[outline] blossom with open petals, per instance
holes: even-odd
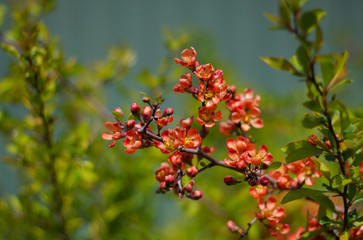
[[[201,144],[202,140],[202,139],[199,135],[198,131],[196,129],[192,128],[188,129],[190,130],[181,130],[179,134],[180,145],[186,148],[191,148],[189,149],[195,148]]]
[[[178,148],[179,144],[179,139],[178,132],[174,130],[170,129],[166,130],[164,130],[161,134],[162,140],[164,141],[160,142],[161,141],[154,140],[154,146],[158,148],[159,148],[162,153],[167,154],[173,151]]]
[[[176,173],[176,169],[170,166],[168,163],[164,162],[162,164],[161,162],[161,167],[155,172],[155,176],[158,181],[161,182],[165,181],[165,177],[169,175],[174,175]]]
[[[261,184],[257,184],[257,185],[250,188],[249,191],[249,192],[253,198],[257,199],[261,199],[263,197],[267,194],[268,190],[267,186],[262,186]]]
[[[212,65],[208,63],[209,64],[200,65],[196,68],[194,72],[197,78],[198,78],[205,81],[209,81],[211,78],[214,72],[214,69]]]
[[[200,107],[198,111],[198,115],[197,122],[201,125],[205,125],[205,127],[210,128],[214,126],[215,125],[215,121],[219,121],[222,117],[222,113],[219,111],[216,113],[214,113],[215,110],[217,106],[215,105],[210,108],[204,107]]]
[[[188,48],[190,49],[186,49],[181,52],[181,56],[182,60],[175,58],[175,62],[178,64],[188,68],[192,70],[193,72],[198,64],[197,65],[196,58],[197,55],[196,50],[192,47]]]
[[[137,132],[133,130],[129,130],[123,142],[123,145],[126,147],[125,152],[130,154],[135,152],[136,150],[142,146],[142,141],[141,137]]]
[[[297,177],[300,183],[304,181],[306,185],[311,186],[315,184],[315,178],[319,178],[323,175],[322,174],[316,166],[314,161],[312,157],[310,157],[302,160],[301,161],[301,165],[302,165],[301,169],[302,170],[297,173]]]
[[[186,73],[186,74],[181,76],[179,80],[179,83],[175,85],[173,91],[177,93],[189,92],[191,87],[192,87],[192,75],[190,73]]]
[[[271,153],[268,153],[268,147],[265,145],[261,145],[258,152],[256,152],[256,149],[251,149],[250,153],[249,151],[249,156],[246,160],[247,162],[252,164],[256,166],[258,166],[262,163],[261,162],[267,165],[268,167],[273,160]]]
[[[226,143],[227,143],[226,147],[228,151],[228,156],[232,159],[225,158],[224,163],[228,166],[237,168],[243,170],[246,166],[246,158],[247,158],[249,154],[253,153],[254,150],[255,152],[255,147],[253,143],[250,143],[249,139],[245,138],[241,136],[238,136],[237,139],[227,139]]]
[[[276,207],[277,200],[275,196],[271,196],[267,199],[266,203],[261,197],[258,201],[258,205],[260,210],[260,212],[256,213],[255,214],[257,218],[262,219],[266,218],[270,223],[275,224],[282,219],[286,217],[285,211],[283,207],[280,206]]]
[[[104,140],[114,140],[108,147],[108,148],[112,148],[115,144],[117,140],[122,138],[126,136],[126,132],[122,131],[121,129],[121,125],[118,123],[106,122],[104,125],[105,128],[112,132],[103,132],[102,135],[101,135]]]

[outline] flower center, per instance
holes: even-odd
[[[210,120],[212,116],[212,114],[210,113],[203,113],[201,116],[202,120],[206,122],[210,121]]]
[[[211,100],[212,99],[214,95],[212,91],[208,90],[204,93],[204,99],[207,100]]]
[[[171,140],[164,142],[165,148],[168,150],[173,150],[174,149],[174,145],[172,140]]]

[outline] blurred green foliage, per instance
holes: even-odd
[[[121,82],[137,59],[135,53],[124,44],[111,47],[106,59],[84,66],[65,56],[57,39],[49,34],[41,18],[55,7],[54,1],[44,0],[14,0],[6,5],[0,5],[0,47],[12,57],[6,76],[1,76],[0,89],[0,128],[5,145],[0,148],[4,165],[15,172],[20,184],[5,182],[17,189],[14,193],[2,192],[0,203],[0,239],[201,239],[230,239],[234,237],[224,225],[230,218],[244,227],[254,217],[255,201],[249,194],[247,185],[228,187],[223,183],[223,177],[229,172],[225,169],[211,169],[208,174],[200,174],[197,178],[198,186],[204,193],[203,200],[194,202],[187,199],[179,199],[171,194],[164,196],[154,193],[158,185],[154,178],[154,173],[165,158],[157,149],[147,149],[128,156],[119,145],[109,150],[100,136],[104,122],[112,119],[111,111],[103,106],[115,100],[112,96],[115,92],[122,101],[111,104],[126,110],[133,100],[141,102],[141,98],[133,88],[139,87],[153,97],[165,96],[165,107],[175,107],[175,120],[197,114],[197,104],[190,99],[169,94],[182,73],[180,68],[175,68],[173,59],[180,50],[198,41],[200,53],[210,53],[209,57],[218,68],[227,69],[212,50],[210,38],[203,34],[176,33],[168,29],[164,30],[165,46],[168,51],[157,70],[145,69],[135,77],[138,81],[137,86]],[[311,132],[297,127],[303,117],[303,106],[297,104],[305,93],[299,90],[284,96],[275,96],[268,92],[255,92],[262,96],[261,107],[265,128],[251,131],[257,144],[267,144],[276,161],[283,159],[282,146],[296,138],[306,138]],[[304,200],[285,205],[287,212],[302,212],[288,217],[293,227],[304,224],[306,209]],[[220,136],[214,128],[206,141],[209,146],[217,145],[215,156],[223,160],[226,155],[225,138]],[[248,235],[250,239],[269,238],[262,225],[255,224]],[[235,84],[241,93],[246,86],[239,77],[234,76],[231,68],[225,76],[229,84]],[[1,25],[4,18],[10,19],[10,28],[4,29]],[[310,31],[311,27],[303,26],[306,31]],[[202,62],[207,56],[200,56]]]

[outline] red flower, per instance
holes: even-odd
[[[173,116],[170,115],[172,114],[166,114],[166,111],[163,111],[163,114],[161,114],[160,109],[156,109],[158,110],[155,113],[155,121],[157,124],[159,128],[165,127],[167,125],[173,121]],[[172,110],[174,109],[170,108],[172,112]],[[167,108],[168,109],[163,109],[165,110],[169,109]]]
[[[238,136],[237,139],[227,139],[227,143],[226,147],[228,151],[228,155],[232,160],[225,158],[224,163],[228,166],[238,168],[243,170],[246,166],[246,160],[247,156],[255,150],[254,144],[249,142],[249,139],[245,138],[241,136]]]
[[[262,219],[266,218],[270,223],[275,225],[278,222],[282,219],[286,217],[285,211],[283,207],[279,206],[275,208],[277,201],[276,197],[272,196],[271,196],[267,199],[266,204],[262,197],[258,201],[258,205],[260,209],[260,212],[255,214],[257,218]]]
[[[161,134],[161,136],[163,140],[163,142],[160,142],[156,140],[154,140],[154,143],[155,147],[159,148],[162,153],[167,154],[173,151],[179,146],[179,143],[178,138],[179,140],[178,132],[174,130],[168,129],[169,130],[164,130]]]
[[[233,133],[233,132],[237,130],[237,126],[231,121],[229,120],[225,122],[221,122],[219,126],[219,130],[221,134],[225,135],[229,135]]]
[[[211,78],[214,72],[214,69],[212,65],[208,63],[208,64],[201,65],[196,68],[194,72],[197,77],[198,78],[205,81],[209,81]]]
[[[108,148],[112,148],[115,144],[117,140],[126,136],[126,132],[121,131],[121,125],[118,123],[106,122],[104,125],[105,128],[112,132],[103,132],[102,135],[101,135],[104,140],[114,140],[108,147]]]
[[[161,182],[165,181],[165,177],[170,175],[174,175],[176,172],[177,171],[168,164],[169,163],[164,162],[162,164],[161,162],[161,167],[155,172],[155,176],[158,181]]]
[[[190,88],[192,87],[192,75],[190,73],[186,73],[186,76],[184,75],[183,74],[179,80],[179,83],[174,87],[173,91],[177,93],[190,92]]]
[[[181,56],[182,60],[175,58],[175,62],[178,64],[188,68],[194,71],[197,63],[196,60],[197,53],[193,47],[188,48],[190,49],[186,49],[182,51]]]
[[[187,131],[188,130],[181,130],[179,134],[180,145],[181,145],[186,148],[195,148],[201,144],[202,140],[202,139],[199,135],[197,130],[193,128],[192,128]]]
[[[267,186],[263,186],[260,184],[259,184],[255,186],[250,188],[249,191],[249,192],[253,198],[257,199],[261,199],[263,197],[267,194],[268,190]]]
[[[198,111],[199,117],[198,115],[197,122],[201,125],[205,125],[205,127],[210,128],[214,126],[215,125],[214,121],[218,121],[222,118],[222,114],[219,110],[217,113],[213,113],[217,106],[215,105],[214,105],[210,108],[204,107],[200,107]]]
[[[300,183],[306,182],[305,183],[306,185],[311,186],[315,184],[315,178],[319,178],[323,175],[322,174],[316,166],[314,161],[312,157],[310,157],[303,160],[299,161],[301,166],[300,170],[297,174],[297,177]]]
[[[179,151],[175,151],[175,152],[170,155],[169,154],[168,160],[173,166],[177,168],[181,168],[183,162],[182,161],[182,153]]]
[[[254,148],[249,152],[249,156],[246,160],[247,162],[252,164],[256,166],[258,166],[262,163],[261,162],[267,165],[271,165],[270,164],[273,160],[271,153],[268,153],[268,147],[265,145],[261,145],[258,152],[257,153],[255,148]]]
[[[140,135],[136,132],[132,130],[129,130],[123,142],[123,145],[126,147],[125,152],[130,154],[135,152],[136,150],[142,146],[142,140]]]

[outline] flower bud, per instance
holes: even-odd
[[[236,93],[236,87],[234,85],[230,85],[228,86],[227,87],[227,92],[234,94]]]
[[[165,181],[167,184],[168,185],[172,185],[173,184],[175,179],[174,175],[168,175],[166,176],[165,177]]]
[[[142,116],[144,121],[146,121],[150,118],[152,113],[152,109],[148,106],[145,106],[142,111]]]
[[[186,172],[189,177],[192,177],[196,176],[197,172],[198,174],[198,169],[194,166],[191,167],[187,169],[186,168]]]
[[[185,186],[185,190],[188,192],[192,192],[193,188],[192,184],[189,184]]]
[[[119,112],[123,118],[123,112],[121,108],[114,108],[113,111]]]
[[[191,179],[189,182],[190,185],[191,183],[192,187],[195,183],[195,181]]]
[[[160,183],[160,189],[166,189],[166,182],[164,181]]]
[[[315,146],[317,141],[318,141],[317,137],[314,135],[310,135],[307,140],[310,144]]]
[[[227,185],[234,185],[240,182],[241,181],[239,181],[231,176],[225,176],[224,179],[224,183]]]
[[[167,108],[163,110],[163,116],[168,116],[172,115],[174,110],[172,109],[174,108]]]
[[[150,102],[150,98],[145,96],[143,98],[143,102],[145,103],[149,103]]]
[[[237,225],[231,220],[228,220],[226,226],[227,224],[227,228],[232,232],[236,232],[238,229]]]
[[[250,179],[252,180],[248,180],[248,184],[251,186],[255,186],[259,183],[254,179]]]
[[[138,116],[140,112],[140,108],[137,103],[132,103],[130,109],[131,113],[136,116]]]
[[[190,196],[191,199],[196,200],[200,200],[198,199],[202,198],[203,193],[201,192],[203,191],[197,190],[196,190],[192,192]]]
[[[268,177],[264,176],[261,176],[260,179],[260,184],[264,186],[268,185],[269,181]]]
[[[126,124],[126,128],[129,130],[134,128],[135,124],[135,120],[133,119],[131,119],[127,121]]]

